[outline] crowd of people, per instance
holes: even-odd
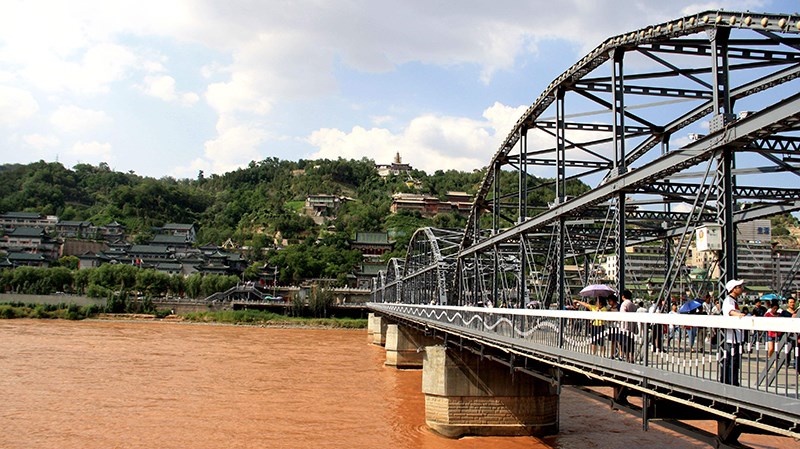
[[[648,307],[641,301],[635,304],[631,290],[623,290],[620,295],[622,302],[613,294],[576,300],[575,304],[593,312],[616,311],[625,312],[715,315],[741,317],[747,316],[772,317],[798,317],[797,301],[792,297],[786,298],[785,307],[781,309],[781,302],[778,298],[758,299],[749,307],[743,304],[745,288],[743,280],[729,280],[726,285],[725,299],[714,301],[709,293],[701,299],[680,301],[676,298],[672,300],[669,311],[664,310],[663,302],[655,302]],[[649,341],[654,352],[668,351],[672,349],[694,353],[718,350],[720,363],[720,382],[738,386],[742,352],[751,350],[756,343],[766,344],[768,361],[772,359],[781,336],[780,332],[756,332],[749,334],[740,330],[733,329],[717,332],[710,328],[681,325],[665,325],[655,324],[649,326]],[[591,321],[588,327],[592,354],[598,355],[605,354],[630,362],[634,362],[635,336],[644,331],[643,326],[633,322],[626,322],[611,326],[599,318]],[[797,341],[789,341],[784,344],[795,345]],[[786,349],[787,359],[792,352]]]

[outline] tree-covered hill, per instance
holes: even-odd
[[[230,238],[239,245],[259,249],[269,246],[277,232],[288,241],[300,243],[307,238],[318,239],[322,234],[333,232],[351,237],[358,231],[389,231],[401,237],[422,225],[461,227],[464,218],[448,213],[429,220],[412,214],[393,218],[389,212],[393,193],[402,192],[426,193],[443,198],[448,190],[474,193],[483,177],[483,172],[438,171],[431,175],[415,170],[409,175],[417,183],[409,183],[409,176],[380,178],[372,160],[315,160],[285,161],[269,158],[225,174],[205,176],[201,171],[196,179],[152,178],[111,170],[107,164],[96,165],[80,164],[68,169],[59,163],[41,161],[25,165],[9,164],[0,166],[0,212],[33,212],[59,216],[60,220],[81,220],[103,225],[116,221],[123,224],[135,242],[147,242],[152,235],[151,229],[169,222],[195,223],[199,226],[198,242],[220,244]],[[323,226],[314,224],[311,218],[297,213],[308,195],[331,194],[349,198],[338,211],[335,219]]]
[[[151,229],[170,222],[195,223],[199,226],[198,243],[221,244],[230,238],[237,245],[252,248],[251,258],[258,260],[277,234],[293,243],[300,243],[307,239],[318,241],[328,234],[334,233],[346,239],[354,237],[356,232],[387,231],[397,243],[394,255],[402,255],[412,232],[423,225],[457,229],[464,227],[465,217],[450,213],[424,218],[412,213],[389,214],[393,193],[424,193],[444,199],[447,191],[459,191],[474,195],[485,174],[485,169],[469,172],[438,170],[431,175],[417,169],[401,176],[379,177],[374,161],[365,158],[358,160],[310,160],[288,161],[269,158],[221,175],[204,176],[201,171],[195,179],[153,178],[111,170],[105,162],[98,165],[79,164],[69,169],[57,162],[0,165],[0,212],[33,212],[58,216],[62,220],[81,220],[103,225],[116,221],[123,223],[134,242],[147,242],[152,236]],[[317,226],[311,218],[298,213],[307,196],[315,194],[332,194],[350,198],[338,209],[335,220]],[[528,193],[531,204],[543,206],[554,199],[552,189],[536,189]],[[773,218],[774,235],[781,236],[797,223],[793,216]],[[579,195],[589,187],[572,181],[568,187],[570,195]],[[502,176],[513,177],[517,174],[503,172]],[[516,183],[510,180],[501,184],[512,186]]]
[[[349,249],[349,241],[359,232],[387,232],[395,244],[394,251],[383,257],[402,257],[415,230],[423,226],[456,229],[464,228],[466,217],[451,212],[427,218],[411,212],[389,213],[394,193],[429,194],[443,199],[450,190],[474,195],[485,175],[485,169],[468,172],[438,170],[431,175],[417,169],[401,176],[380,177],[372,160],[314,160],[286,161],[269,158],[225,174],[205,176],[201,171],[195,179],[152,178],[111,170],[107,164],[94,165],[82,164],[67,169],[59,163],[38,162],[25,165],[13,164],[0,165],[0,212],[32,212],[58,216],[62,220],[90,221],[99,226],[116,221],[125,225],[129,238],[135,243],[149,243],[154,229],[168,223],[195,223],[198,227],[197,243],[221,245],[230,238],[236,246],[247,249],[245,255],[253,263],[251,270],[266,263],[278,268],[277,281],[283,284],[295,283],[303,279],[322,277],[344,278],[359,266],[360,254]],[[317,225],[309,216],[299,213],[307,197],[320,194],[336,195],[347,198],[338,209],[334,219]],[[773,218],[773,236],[787,240],[785,246],[794,246],[797,220],[789,214]],[[553,189],[544,187],[530,190],[528,197],[533,210],[553,201]],[[567,187],[569,196],[581,195],[589,187],[572,180]],[[273,250],[276,235],[291,243],[281,251]],[[516,173],[502,172],[501,176],[510,178],[500,184],[514,188]],[[531,179],[531,185],[548,186],[548,181]]]

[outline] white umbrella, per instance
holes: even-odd
[[[604,284],[592,284],[585,287],[581,290],[579,294],[584,297],[603,297],[612,295],[616,293],[616,291],[610,287]]]

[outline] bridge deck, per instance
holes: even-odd
[[[496,348],[520,360],[526,359],[591,379],[600,380],[657,398],[676,402],[741,425],[796,438],[800,437],[800,375],[793,365],[798,355],[797,342],[800,320],[757,318],[738,319],[718,316],[695,316],[656,314],[505,309],[368,303],[370,309],[395,320],[446,333],[450,341],[467,339],[476,344]],[[745,333],[746,340],[736,346],[741,358],[739,386],[720,382],[724,352],[718,349],[715,341],[724,341],[726,329],[739,329]],[[769,330],[783,332],[783,344],[770,359],[762,337]]]

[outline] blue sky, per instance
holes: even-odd
[[[617,0],[442,2],[427,0],[276,1],[210,0],[66,1],[4,1],[0,27],[0,153],[3,164],[58,160],[69,168],[78,163],[107,163],[114,169],[155,177],[195,178],[199,172],[220,174],[268,157],[293,160],[320,158],[370,158],[379,163],[389,163],[397,151],[414,167],[432,172],[438,169],[473,170],[486,165],[516,120],[554,78],[607,37],[705,9],[795,12],[798,3],[785,1],[662,2]]]

